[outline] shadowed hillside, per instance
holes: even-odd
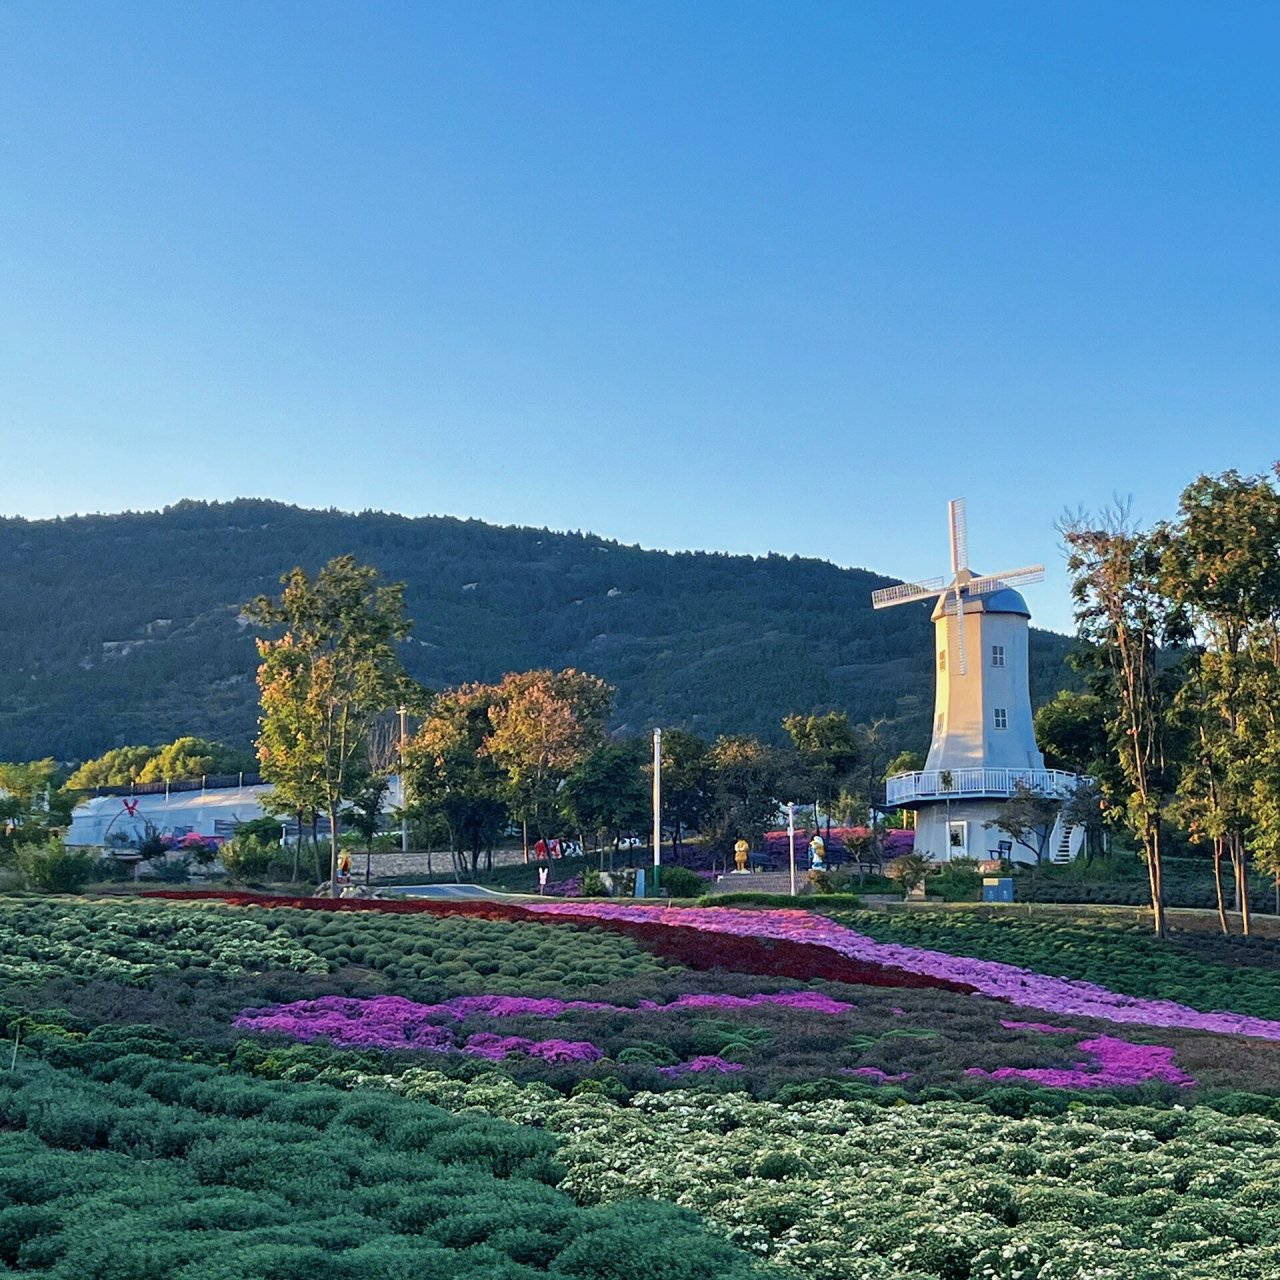
[[[403,655],[411,675],[431,686],[498,677],[511,669],[572,665],[598,673],[618,687],[616,726],[637,732],[657,722],[704,732],[749,731],[776,738],[785,713],[838,707],[860,722],[886,716],[904,745],[924,745],[932,706],[931,634],[927,605],[872,612],[870,591],[894,580],[809,559],[647,551],[597,538],[444,518],[310,511],[266,501],[241,500],[225,503],[182,502],[161,512],[42,520],[0,519],[0,556],[6,587],[0,626],[0,758],[85,758],[115,744],[166,740],[184,732],[247,743],[257,724],[253,633],[238,616],[242,601],[277,588],[280,574],[297,563],[311,571],[345,551],[408,584],[407,602],[416,627]],[[1037,704],[1074,679],[1063,663],[1069,639],[1037,630],[1032,639],[1032,692]]]

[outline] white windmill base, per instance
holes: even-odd
[[[1031,850],[1015,842],[997,827],[985,825],[994,821],[1003,803],[999,800],[977,799],[918,806],[914,850],[938,863],[946,863],[955,858],[969,858],[981,861],[1004,857],[1016,863],[1034,864],[1035,858]],[[1073,861],[1084,850],[1085,832],[1081,826],[1064,822],[1059,812],[1045,848],[1044,862],[1065,863]],[[1009,847],[1002,850],[1002,841]]]

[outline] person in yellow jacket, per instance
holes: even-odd
[[[345,849],[342,849],[339,854],[337,866],[337,878],[340,883],[349,883],[351,878],[351,860],[349,852]]]

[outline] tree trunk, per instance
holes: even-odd
[[[327,814],[330,825],[330,870],[329,875],[331,896],[336,898],[338,894],[337,881],[338,874],[339,840],[337,806],[335,802],[327,807]]]
[[[366,865],[365,884],[367,888],[371,883],[371,869],[372,843],[369,842],[366,847]]]
[[[292,880],[295,884],[299,881],[303,826],[303,814],[299,811],[296,815],[297,823],[297,834],[293,851]]]
[[[527,819],[522,819],[522,830],[523,860],[526,865],[530,862],[530,855],[528,833],[528,823]]]
[[[1241,836],[1237,835],[1233,837],[1234,859],[1236,866],[1237,892],[1240,908],[1242,931],[1243,936],[1251,936],[1251,916],[1248,887],[1247,862],[1247,849]]]
[[[1213,862],[1217,908],[1220,926],[1224,935],[1231,934],[1226,912],[1224,894],[1221,879],[1221,863],[1223,855],[1223,845],[1222,836],[1214,837],[1213,848]]]
[[[1153,922],[1155,935],[1163,940],[1166,936],[1166,924],[1163,897],[1162,868],[1159,831],[1148,828],[1146,840],[1148,872],[1153,914]]]
[[[324,878],[320,857],[318,838],[318,814],[313,814],[311,821],[311,837],[314,879],[317,884]]]

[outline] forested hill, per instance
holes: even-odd
[[[0,519],[0,555],[5,587],[0,623],[0,758],[83,759],[115,744],[160,742],[187,732],[247,744],[257,725],[253,632],[239,617],[242,602],[277,588],[280,574],[298,563],[310,570],[347,551],[407,585],[408,610],[416,625],[403,657],[412,675],[430,686],[494,679],[510,670],[571,665],[597,673],[618,687],[616,726],[638,732],[657,722],[704,732],[747,731],[776,738],[786,712],[839,708],[860,722],[887,716],[905,745],[924,745],[932,707],[931,630],[925,605],[872,612],[869,594],[892,579],[809,559],[647,551],[593,537],[443,518],[305,510],[267,501],[241,500],[225,503],[182,502],[161,512],[44,520]],[[1033,633],[1031,686],[1037,703],[1073,680],[1063,661],[1071,641],[1050,632]]]

